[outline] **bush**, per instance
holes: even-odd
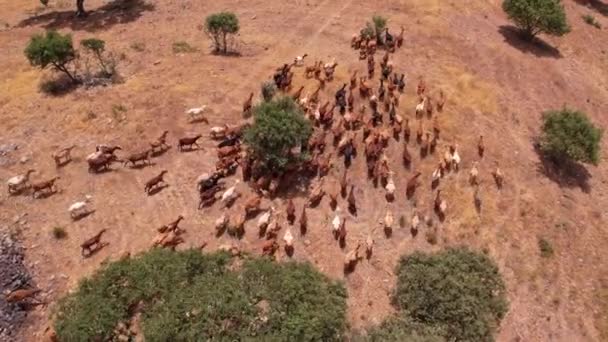
[[[505,298],[505,287],[496,265],[484,255],[472,252],[466,249],[460,248],[429,255],[418,252],[401,259],[398,268],[398,281],[393,300],[397,308],[401,310],[401,315],[415,322],[443,332],[443,336],[449,340],[476,341],[492,341],[494,333],[508,308],[508,304]]]
[[[262,162],[268,171],[282,171],[289,167],[295,167],[300,162],[306,159],[306,154],[304,150],[299,153],[294,153],[292,149],[300,147],[304,149],[312,132],[311,123],[304,117],[301,108],[289,97],[285,96],[260,104],[253,108],[254,118],[254,123],[245,133],[245,141],[252,150],[257,160]]]
[[[62,35],[55,31],[47,31],[45,35],[36,34],[31,38],[29,43],[24,52],[31,65],[40,67],[42,70],[49,65],[68,76],[72,82],[77,83],[78,79],[69,69],[69,65],[76,57],[76,52],[73,47],[71,35]]]
[[[183,41],[181,41],[173,43],[172,48],[173,52],[176,53],[192,53],[197,51],[197,49],[193,47],[188,43]]]
[[[539,33],[544,33],[557,36],[561,36],[569,32],[570,28],[567,22],[565,11],[560,0],[504,0],[502,7],[509,17],[523,33],[526,39],[531,40]]]
[[[272,81],[266,81],[262,83],[261,90],[264,101],[271,101],[275,94],[276,94],[277,88],[274,82]]]
[[[446,338],[443,337],[445,333],[439,329],[427,326],[423,324],[413,322],[409,318],[399,317],[393,317],[386,320],[380,325],[369,330],[366,336],[362,337],[358,337],[353,340],[356,342],[360,341],[379,342],[447,342]]]
[[[128,323],[135,307],[142,311],[141,328],[145,341],[185,341],[226,340],[291,341],[309,340],[341,341],[346,327],[346,292],[341,284],[330,280],[316,271],[309,265],[292,262],[279,264],[265,259],[246,259],[237,270],[231,266],[234,260],[226,253],[201,254],[198,250],[175,252],[159,249],[155,249],[137,257],[107,264],[90,278],[82,280],[77,291],[60,300],[55,317],[54,325],[60,341],[72,341],[110,340],[114,329],[119,322]]]
[[[367,22],[365,27],[360,31],[361,36],[365,39],[370,39],[375,38],[378,44],[382,44],[382,34],[386,27],[387,19],[378,15],[372,17],[372,22]]]
[[[540,149],[550,157],[560,161],[571,160],[595,164],[599,163],[600,145],[600,141],[603,133],[601,129],[594,126],[583,112],[573,110],[565,108],[561,110],[550,111],[543,113],[543,119],[542,134],[540,138]]]
[[[116,73],[116,63],[114,59],[110,56],[104,56],[105,48],[105,41],[99,39],[93,38],[88,38],[90,39],[85,39],[80,42],[84,49],[94,55],[101,69],[101,76],[105,77],[109,77]]]
[[[600,23],[596,20],[594,16],[587,14],[588,15],[583,15],[582,17],[584,21],[584,22],[597,28],[597,29],[601,29],[601,27]]]
[[[62,227],[57,226],[53,228],[52,233],[55,239],[62,239],[66,237],[67,237],[67,233],[63,227]]]
[[[227,53],[228,46],[227,37],[229,35],[236,34],[240,28],[238,19],[234,13],[230,12],[221,12],[210,15],[206,18],[205,27],[205,31],[209,37],[213,39],[215,52],[220,52]]]
[[[544,239],[545,238],[540,238],[538,241],[539,250],[540,250],[541,257],[546,258],[553,256],[554,252],[553,248],[550,242]]]

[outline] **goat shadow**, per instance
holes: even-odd
[[[145,163],[138,163],[134,164],[128,163],[130,164],[123,165],[123,167],[127,167],[130,169],[140,170],[150,166],[153,166],[157,164],[153,162],[147,163],[147,162]]]
[[[34,199],[45,199],[50,197],[58,193],[58,190],[51,190],[53,191],[49,191],[39,192],[35,194],[31,194]]]
[[[161,156],[171,149],[171,146],[169,146],[159,150],[154,150],[152,153],[152,157],[157,157]]]
[[[109,242],[102,242],[98,244],[97,245],[94,249],[90,249],[88,253],[86,254],[82,254],[83,258],[87,258],[91,257],[97,253],[102,249],[109,245]]]
[[[559,50],[538,37],[534,37],[532,41],[528,41],[523,38],[520,30],[511,25],[501,25],[498,31],[504,38],[507,43],[513,47],[524,53],[531,53],[539,58],[546,57],[558,59],[563,57]]]
[[[590,178],[592,177],[588,170],[581,164],[573,161],[565,160],[558,161],[544,154],[540,149],[540,145],[536,142],[534,145],[534,149],[539,157],[539,162],[537,165],[537,171],[541,173],[561,187],[570,188],[579,187],[584,193],[591,194],[591,187],[589,183]]]
[[[157,186],[152,189],[149,191],[147,193],[148,196],[153,196],[157,194],[163,190],[164,189],[169,187],[169,185],[167,184],[162,184],[164,185]]]
[[[200,150],[203,151],[204,149],[203,147],[196,145],[195,145],[188,147],[184,147],[178,148],[178,151],[182,153],[188,153],[195,152]]]
[[[604,3],[603,1],[597,0],[573,0],[576,2],[582,5],[595,10],[601,14],[605,16],[608,16],[608,3]]]
[[[203,123],[208,124],[209,124],[209,122],[207,118],[201,117],[202,118],[197,118],[191,119],[187,122],[190,124],[195,124],[203,122]]]
[[[73,31],[82,30],[92,32],[110,28],[118,24],[124,24],[135,21],[146,12],[155,10],[155,5],[142,0],[113,0],[98,8],[87,12],[86,17],[81,18],[75,17],[75,9],[63,11],[53,11],[33,16],[23,20],[16,27],[37,26],[41,26],[47,29],[61,30],[59,29],[69,28]]]
[[[85,212],[80,215],[74,217],[73,220],[75,222],[79,221],[95,213],[96,211],[97,210],[93,209],[86,212]]]

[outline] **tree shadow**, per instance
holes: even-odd
[[[35,16],[22,20],[16,27],[22,27],[36,25],[41,25],[47,29],[56,29],[69,28],[73,30],[83,30],[91,32],[109,28],[115,25],[127,23],[137,20],[144,12],[154,10],[155,6],[143,0],[114,0],[92,11],[87,12],[87,16],[83,18],[76,17],[75,9],[66,11],[54,11]]]
[[[539,145],[535,143],[534,148],[539,157],[539,163],[537,166],[537,171],[543,174],[561,187],[573,188],[578,187],[585,193],[589,193],[592,191],[588,180],[592,177],[588,170],[582,164],[568,160],[558,161],[548,156],[541,151]]]
[[[593,9],[605,16],[608,16],[608,3],[598,0],[573,0],[576,2],[582,5]]]
[[[528,41],[523,38],[521,32],[516,27],[509,25],[503,25],[499,27],[499,31],[503,36],[508,44],[524,53],[531,53],[538,57],[562,58],[563,57],[558,49],[552,46],[536,36],[532,41]]]
[[[77,88],[78,88],[79,84],[72,81],[69,77],[64,74],[60,74],[55,78],[42,81],[39,85],[39,90],[44,93],[48,95],[53,96],[60,97],[69,93]]]

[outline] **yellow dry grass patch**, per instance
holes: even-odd
[[[491,84],[478,78],[474,75],[457,66],[444,66],[442,69],[444,77],[441,82],[445,84],[441,86],[445,90],[448,95],[448,103],[455,103],[457,108],[471,108],[478,112],[489,113],[496,112],[498,108],[496,91]]]
[[[0,84],[0,93],[2,98],[6,97],[7,103],[12,100],[18,100],[24,97],[38,92],[38,86],[41,74],[39,70],[30,70],[28,71],[16,73],[14,77],[4,79]]]

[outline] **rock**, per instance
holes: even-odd
[[[27,163],[30,159],[30,157],[26,156],[22,156],[24,157],[20,158],[20,163],[23,164]]]
[[[250,18],[253,20],[255,20],[257,17],[257,15],[254,15]]]
[[[0,156],[3,156],[8,154],[9,153],[18,149],[18,145],[13,143],[8,143],[10,144],[6,144],[0,145]]]
[[[153,65],[157,65],[161,63],[161,61],[159,60],[157,60],[153,62]]]

